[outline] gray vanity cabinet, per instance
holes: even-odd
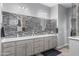
[[[27,56],[32,55],[45,51],[56,47],[57,42],[56,41],[57,37],[55,36],[50,36],[46,37],[40,37],[32,39],[33,38],[29,39],[24,39],[26,40],[22,39],[24,40],[20,40],[13,42],[2,43],[2,55],[5,56]]]

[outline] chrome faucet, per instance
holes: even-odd
[[[34,29],[32,32],[33,37],[35,34]]]

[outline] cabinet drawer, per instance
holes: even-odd
[[[34,42],[38,42],[42,39],[41,38],[38,38],[34,39]]]
[[[29,39],[25,41],[28,43],[33,43],[34,39]]]
[[[21,45],[27,43],[27,41],[25,40],[21,41],[17,41],[16,44],[17,45]]]
[[[9,54],[6,56],[16,56],[15,53],[11,53],[13,54]]]
[[[8,48],[3,48],[2,51],[2,55],[6,55],[15,54],[15,47],[10,47]]]
[[[2,48],[2,52],[13,52],[11,53],[15,52],[15,47],[10,47],[8,48]]]
[[[2,56],[15,56],[15,53],[3,53]]]
[[[39,42],[34,42],[33,46],[36,47],[42,46],[43,45],[43,41],[37,41]]]
[[[57,36],[52,36],[54,37],[50,37],[56,40],[57,38]]]
[[[2,43],[2,47],[4,48],[11,47],[15,46],[15,42],[9,42],[7,43]]]

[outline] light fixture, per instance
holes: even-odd
[[[24,7],[20,6],[19,5],[19,9],[29,10],[27,9],[29,8],[26,8],[23,6]]]
[[[39,18],[40,17],[45,17],[43,18],[47,17],[47,13],[43,10],[39,10],[38,13]]]

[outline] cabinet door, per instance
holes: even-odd
[[[27,45],[26,50],[26,54],[27,56],[35,54],[33,52],[33,39],[29,39],[31,40],[27,40],[27,42],[26,47]]]
[[[34,54],[36,54],[40,52],[40,48],[38,47],[34,47]]]
[[[48,50],[49,49],[48,45],[48,41],[49,41],[48,37],[42,39],[44,39],[44,50]]]
[[[2,43],[2,47],[4,48],[13,47],[15,46],[15,42],[8,42],[6,43]]]
[[[44,39],[42,38],[40,38],[40,47],[39,45],[40,52],[43,52],[44,50]]]
[[[40,52],[44,51],[43,47],[44,43],[43,42],[43,38],[36,38],[34,41],[34,45],[33,43],[34,49],[34,54],[40,53]]]
[[[56,37],[49,37],[49,43],[48,41],[49,47],[49,49],[55,48],[57,43],[56,42]]]
[[[54,36],[53,39],[53,47],[54,49],[57,45],[57,36]]]
[[[25,47],[27,46],[23,45],[19,45],[17,46],[16,47],[16,56],[25,56]]]
[[[52,49],[53,47],[53,38],[49,37],[49,39],[48,43],[49,49]]]

